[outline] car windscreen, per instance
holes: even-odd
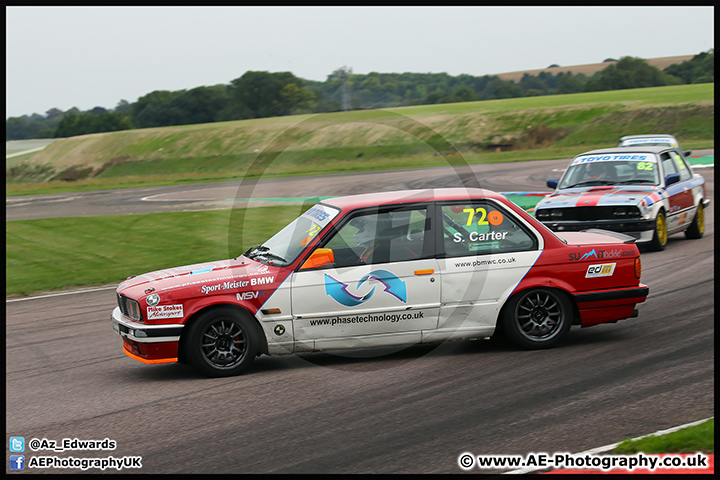
[[[271,265],[286,266],[291,264],[312,241],[339,213],[339,209],[323,204],[316,204],[293,221],[264,243],[250,248],[244,255]]]
[[[603,155],[592,155],[578,156],[573,160],[563,176],[558,187],[559,189],[590,186],[617,185],[659,185],[658,165],[656,156],[651,154],[605,154]]]

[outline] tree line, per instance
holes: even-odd
[[[485,100],[637,88],[683,84],[714,82],[714,48],[679,64],[673,64],[662,70],[650,65],[643,59],[627,56],[619,60],[607,59],[608,66],[591,76],[569,72],[526,74],[518,81],[504,80],[496,76],[449,75],[445,73],[382,73],[356,74],[344,67],[336,70],[323,82],[300,79],[289,72],[250,71],[226,84],[175,91],[154,91],[141,97],[133,104],[122,99],[112,111],[98,106],[86,112],[73,108],[65,112],[54,108],[41,115],[11,117],[6,120],[6,140],[37,138],[62,138],[77,135],[143,128],[217,122],[307,113],[319,113],[355,109],[369,109]]]

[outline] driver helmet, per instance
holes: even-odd
[[[376,224],[373,216],[368,216],[364,217],[361,217],[354,219],[349,224],[359,229],[354,233],[354,237],[358,245],[364,245],[372,242],[375,236]]]
[[[605,174],[606,170],[605,165],[598,163],[591,163],[588,168],[588,176],[591,178],[597,178],[601,177]]]

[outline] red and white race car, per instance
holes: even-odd
[[[244,372],[258,354],[276,355],[329,350],[415,344],[490,337],[501,327],[519,346],[532,349],[553,347],[566,337],[572,324],[586,327],[637,316],[636,304],[645,301],[649,288],[640,282],[641,266],[639,251],[631,237],[607,231],[575,232],[559,236],[502,195],[481,189],[439,189],[358,195],[325,200],[312,207],[262,245],[252,247],[237,258],[158,271],[129,278],[117,287],[118,306],[112,313],[112,325],[122,338],[125,354],[144,363],[188,362],[208,376],[227,376]]]

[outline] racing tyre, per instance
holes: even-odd
[[[649,245],[650,250],[656,251],[660,251],[664,250],[667,243],[668,236],[667,231],[667,225],[665,216],[663,211],[660,211],[657,216],[655,222],[655,227],[652,239]]]
[[[685,232],[686,238],[691,239],[698,239],[702,237],[704,233],[704,209],[701,201],[698,205],[696,213],[694,218],[689,228]]]
[[[503,329],[512,341],[524,348],[531,349],[542,349],[554,347],[565,339],[570,329],[572,322],[572,306],[565,295],[554,290],[539,288],[526,291],[514,296],[506,306],[504,310],[502,322]]]
[[[259,342],[256,329],[249,315],[232,308],[220,308],[209,311],[202,315],[191,325],[184,343],[187,361],[199,371],[209,377],[224,377],[237,375],[247,370],[257,354]]]

